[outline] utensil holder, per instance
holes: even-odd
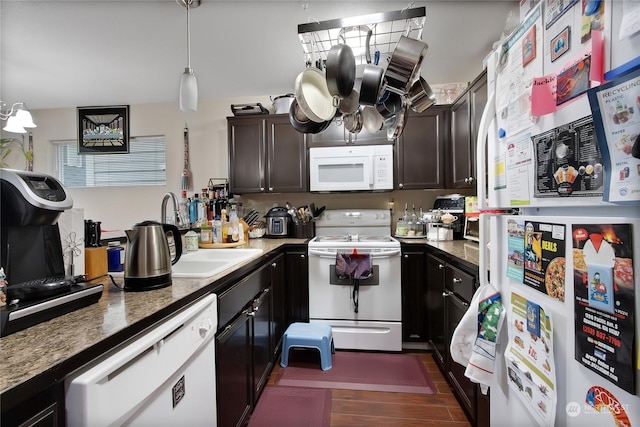
[[[310,221],[308,222],[302,222],[294,223],[293,232],[295,238],[311,238],[315,237],[315,221]]]

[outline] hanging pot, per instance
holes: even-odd
[[[430,87],[424,78],[421,77],[414,82],[408,94],[408,101],[411,109],[415,112],[420,113],[424,111],[436,102],[436,98]]]
[[[362,114],[359,108],[355,113],[344,115],[343,118],[344,128],[349,132],[353,134],[358,134],[362,130],[363,124],[363,119]]]
[[[408,92],[411,85],[419,71],[422,61],[428,48],[427,44],[419,40],[413,39],[402,35],[398,41],[390,59],[385,74],[388,90],[402,95]]]
[[[382,116],[374,106],[365,106],[362,108],[363,126],[367,131],[371,133],[375,133],[381,130],[383,126],[384,122],[384,118]]]
[[[310,120],[318,123],[322,123],[333,118],[337,109],[333,104],[333,98],[328,89],[326,80],[323,72],[315,67],[310,67],[301,72],[297,77],[295,83],[295,97],[299,106],[302,111]]]
[[[272,103],[274,108],[274,114],[281,114],[288,113],[291,105],[295,97],[294,93],[289,93],[285,95],[278,96],[272,99]]]
[[[315,122],[309,119],[300,108],[298,102],[294,98],[289,110],[289,120],[294,129],[301,133],[316,134],[326,130],[330,125],[332,121],[330,120],[322,122]]]
[[[360,104],[373,106],[378,102],[380,94],[383,92],[384,80],[384,69],[376,65],[366,64],[363,71],[360,95]]]

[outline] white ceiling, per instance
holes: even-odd
[[[0,99],[7,103],[25,102],[30,109],[85,106],[177,102],[179,81],[186,64],[186,11],[173,0],[0,0]],[[297,24],[400,10],[410,5],[405,1],[241,1],[202,0],[202,4],[191,12],[191,64],[196,73],[201,99],[247,96],[279,95],[292,92],[295,79],[304,66],[302,48],[298,39]],[[412,3],[416,7],[426,7],[425,27],[422,38],[430,46],[422,66],[422,76],[431,84],[471,81],[480,71],[482,60],[503,33],[509,10],[517,14],[518,0],[441,0]]]

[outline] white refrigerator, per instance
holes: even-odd
[[[536,425],[563,426],[640,426],[639,346],[640,276],[640,160],[632,149],[640,130],[640,71],[633,71],[640,61],[640,3],[627,1],[547,1],[521,3],[521,23],[487,58],[489,100],[480,123],[477,152],[479,206],[481,210],[480,287],[472,316],[477,316],[477,337],[465,358],[469,376],[489,386],[492,426]],[[487,290],[499,292],[500,323],[493,343],[481,301],[494,301]],[[460,340],[454,336],[451,351],[460,351]]]

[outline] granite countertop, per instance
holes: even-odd
[[[479,268],[479,243],[468,240],[435,241],[433,241],[426,239],[406,239],[398,238],[399,241],[404,244],[417,244],[426,245],[430,247],[435,248],[445,253],[471,265]]]
[[[172,286],[156,290],[143,292],[123,292],[108,281],[103,282],[104,288],[101,299],[96,303],[4,337],[0,338],[0,358],[2,365],[0,372],[0,391],[4,400],[7,392],[28,382],[30,387],[40,387],[48,382],[53,383],[90,360],[103,354],[106,345],[114,347],[149,327],[148,321],[155,315],[165,317],[178,310],[186,304],[215,289],[215,282],[286,244],[305,244],[308,239],[266,239],[252,239],[242,247],[263,249],[263,254],[258,255],[212,277],[201,279],[173,278]],[[122,277],[113,277],[117,284],[122,287]]]
[[[286,244],[305,244],[309,239],[252,239],[242,247],[263,249],[263,254],[258,255],[214,276],[202,279],[173,278],[173,286],[146,292],[123,292],[108,280],[103,282],[104,288],[101,299],[96,303],[17,332],[0,339],[0,359],[3,367],[0,371],[0,392],[4,401],[10,394],[12,399],[54,383],[89,361],[122,344],[208,292],[212,292],[225,277]],[[403,243],[428,245],[472,265],[478,265],[478,243],[466,241],[429,241],[425,239],[398,239]],[[113,277],[118,286],[122,286],[122,277]]]

